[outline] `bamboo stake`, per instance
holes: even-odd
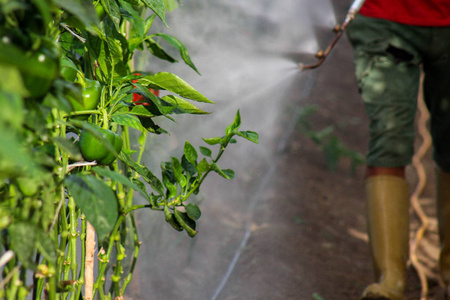
[[[96,246],[95,237],[95,230],[93,226],[87,221],[86,236],[86,250],[85,273],[85,300],[92,300],[93,298],[94,271],[94,262],[95,244]]]

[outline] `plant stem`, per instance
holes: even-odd
[[[132,224],[133,235],[134,241],[134,251],[133,258],[131,266],[129,273],[125,279],[122,287],[121,294],[122,296],[125,292],[125,290],[129,283],[131,282],[137,260],[139,253],[141,242],[139,239],[135,219],[133,213],[131,213],[130,216]]]
[[[70,196],[68,205],[70,212],[70,256],[70,267],[72,275],[72,280],[77,282],[78,273],[77,250],[77,246],[78,232],[77,234],[78,217],[76,209],[75,200]],[[74,290],[71,294],[71,300],[75,300],[76,293]]]
[[[78,277],[78,289],[76,299],[80,299],[80,298],[82,287],[85,281],[85,276],[86,256],[86,242],[87,226],[87,222],[85,217],[83,213],[81,217],[82,221],[82,227],[80,236],[81,246],[81,260],[80,273]]]
[[[99,270],[98,274],[97,279],[94,284],[93,296],[95,297],[96,295],[97,290],[99,290],[100,295],[100,299],[104,299],[103,290],[104,289],[100,289],[100,287],[105,279],[104,280],[105,271],[110,259],[115,240],[115,236],[117,233],[125,217],[125,215],[123,214],[119,216],[119,217],[112,232],[110,234],[107,251],[106,252],[102,257],[101,260],[99,258]]]
[[[143,153],[144,155],[145,148],[147,137],[148,136],[146,131],[142,133],[144,135],[143,140],[140,145],[139,149],[139,153],[138,158],[136,162],[138,163],[136,164],[140,164],[142,159]]]

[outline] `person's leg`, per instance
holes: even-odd
[[[369,176],[366,181],[366,196],[368,232],[375,274],[376,283],[371,284],[364,290],[362,300],[379,300],[383,299],[396,300],[404,299],[404,293],[406,282],[406,264],[409,252],[409,199],[408,186],[403,176],[397,176],[404,172],[404,168],[371,168],[372,176]]]
[[[437,217],[439,226],[439,232],[441,249],[439,262],[441,277],[447,286],[446,289],[448,299],[450,299],[450,75],[448,70],[450,70],[450,28],[440,28],[435,30],[435,44],[430,45],[431,52],[428,57],[424,60],[424,70],[425,74],[424,85],[424,93],[425,101],[430,111],[431,119],[431,133],[433,138],[434,154],[434,159],[437,165],[436,182]]]
[[[414,124],[420,73],[420,56],[415,50],[415,46],[400,38],[414,34],[410,32],[398,34],[402,26],[378,19],[372,19],[358,16],[350,27],[348,34],[355,53],[356,74],[360,91],[370,120],[369,130],[370,136],[367,158],[366,187],[367,220],[370,248],[374,264],[375,282],[366,288],[361,299],[366,300],[403,300],[406,282],[406,264],[409,252],[409,197],[408,186],[404,178],[404,167],[410,163],[414,152]]]

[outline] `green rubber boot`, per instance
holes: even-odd
[[[409,198],[408,185],[404,179],[396,176],[381,175],[377,176],[369,177],[366,182],[367,212],[367,217],[369,240],[373,260],[376,282],[368,286],[364,291],[361,300],[405,300],[404,292],[406,283],[406,265],[409,253]]]
[[[440,244],[441,249],[440,254],[439,263],[440,271],[442,279],[446,285],[446,299],[450,299],[450,173],[439,170],[437,170],[436,183],[437,212],[438,226],[439,230]]]

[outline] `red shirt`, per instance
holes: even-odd
[[[450,26],[450,0],[366,0],[360,10],[360,14],[370,17],[386,19],[392,21],[409,25],[424,26]]]

